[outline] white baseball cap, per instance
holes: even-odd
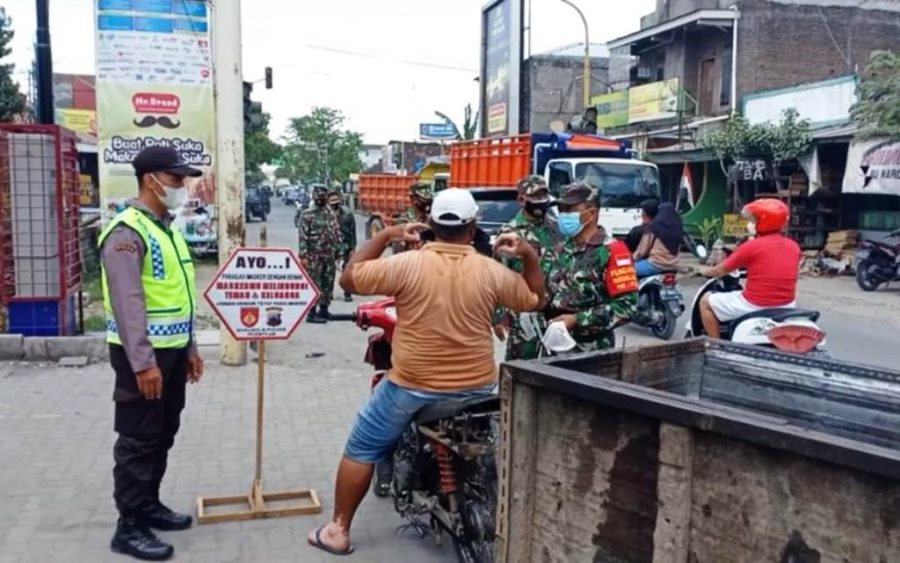
[[[448,188],[437,193],[432,203],[430,216],[432,221],[437,224],[447,226],[457,226],[467,224],[476,218],[479,211],[478,206],[472,195],[468,190],[456,188]]]

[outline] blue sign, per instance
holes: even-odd
[[[424,123],[420,124],[420,138],[425,139],[455,139],[457,136],[457,132],[452,124],[444,122],[445,123]]]

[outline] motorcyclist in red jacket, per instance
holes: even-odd
[[[741,212],[748,221],[748,232],[755,237],[742,244],[722,263],[716,266],[701,268],[701,274],[707,277],[721,277],[733,271],[744,268],[748,275],[743,291],[710,293],[702,298],[700,306],[703,325],[707,336],[714,338],[720,338],[720,323],[731,321],[758,310],[773,308],[794,308],[795,303],[801,253],[799,245],[782,233],[789,216],[788,206],[780,200],[772,198],[761,198],[746,205]]]

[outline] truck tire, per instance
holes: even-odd
[[[372,216],[374,217],[370,217],[366,225],[366,239],[371,240],[377,233],[385,228],[383,221],[378,217]]]

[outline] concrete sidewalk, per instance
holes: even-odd
[[[95,364],[83,369],[59,368],[53,365],[0,363],[0,514],[0,563],[95,562],[128,561],[127,557],[111,554],[108,545],[117,516],[112,499],[112,373],[107,364]],[[333,355],[301,361],[277,361],[267,371],[264,458],[264,485],[267,491],[314,487],[325,505],[322,515],[198,526],[186,532],[160,534],[176,546],[175,561],[208,562],[302,562],[335,561],[306,544],[306,532],[330,517],[334,471],[355,411],[369,393],[369,374],[364,367],[337,366]],[[193,512],[197,497],[243,494],[249,490],[254,468],[256,364],[230,369],[210,360],[202,383],[189,388],[188,403],[163,487],[163,499],[175,509]],[[456,561],[450,545],[440,549],[412,534],[396,537],[394,529],[402,523],[389,501],[369,496],[362,505],[355,525],[354,542],[358,552],[345,560],[372,563]],[[292,343],[295,349],[310,351],[318,345]]]

